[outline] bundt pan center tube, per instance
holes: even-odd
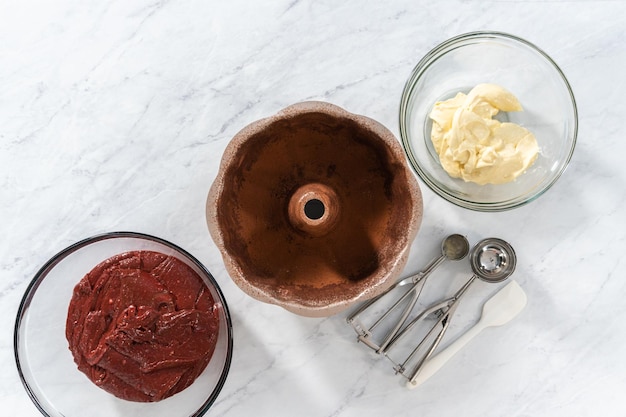
[[[258,300],[279,305],[298,315],[321,317],[338,313],[355,303],[376,296],[392,284],[406,264],[409,249],[421,222],[423,208],[421,192],[415,178],[409,170],[399,143],[391,132],[375,120],[348,112],[337,106],[322,102],[302,102],[288,107],[271,117],[254,122],[236,134],[225,150],[218,174],[209,192],[206,213],[210,233],[221,252],[229,275],[244,292]]]

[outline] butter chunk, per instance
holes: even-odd
[[[500,184],[512,181],[527,170],[537,158],[539,149],[535,136],[525,128],[513,123],[502,123],[492,118],[501,111],[523,111],[522,106],[514,95],[502,87],[494,84],[479,84],[467,94],[459,93],[453,98],[436,103],[430,114],[432,122],[431,140],[439,157],[442,166],[450,176],[479,184]]]

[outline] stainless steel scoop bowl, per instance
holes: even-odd
[[[514,271],[516,267],[516,255],[514,249],[506,241],[496,238],[489,238],[483,240],[473,247],[470,254],[470,263],[475,276],[486,282],[495,283],[506,280]]]

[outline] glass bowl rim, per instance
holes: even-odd
[[[29,397],[39,411],[45,416],[50,417],[24,375],[19,353],[20,339],[19,332],[26,312],[39,286],[55,266],[71,254],[94,243],[105,240],[119,238],[133,238],[151,241],[166,246],[187,258],[192,263],[204,274],[217,293],[224,312],[227,337],[226,356],[222,370],[216,385],[202,405],[189,417],[201,417],[208,411],[217,398],[224,385],[231,366],[233,351],[233,338],[232,319],[223,293],[216,280],[207,268],[195,257],[179,246],[162,238],[140,232],[116,231],[94,235],[83,239],[70,245],[53,255],[35,274],[25,290],[17,311],[14,329],[13,348],[15,361],[20,379]]]
[[[438,44],[422,57],[412,70],[404,86],[401,96],[399,114],[399,129],[401,142],[410,166],[432,191],[449,202],[467,209],[483,212],[498,212],[517,208],[532,202],[549,190],[557,181],[565,171],[571,160],[577,143],[578,129],[578,111],[576,101],[570,84],[564,73],[558,65],[549,55],[536,45],[520,37],[505,32],[485,30],[464,33],[450,38]],[[556,72],[566,89],[570,100],[572,115],[572,129],[569,149],[565,159],[560,162],[560,168],[549,181],[539,188],[520,196],[493,202],[478,202],[449,193],[434,180],[422,168],[415,157],[411,147],[407,124],[408,108],[414,85],[436,58],[450,51],[452,47],[460,42],[473,39],[501,39],[515,43],[519,43],[535,52],[547,62]]]

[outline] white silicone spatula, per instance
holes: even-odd
[[[483,305],[482,315],[478,323],[440,352],[428,360],[413,380],[407,382],[407,387],[412,389],[420,385],[439,370],[452,357],[485,328],[495,326],[500,326],[506,324],[521,312],[527,303],[527,297],[523,290],[516,281],[512,281],[502,288]]]

